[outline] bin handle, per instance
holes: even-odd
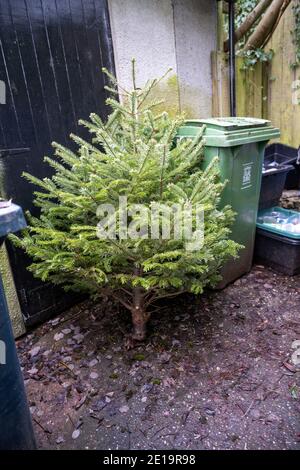
[[[299,165],[300,165],[300,147],[299,145],[298,150],[296,164]]]

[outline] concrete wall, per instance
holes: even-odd
[[[135,56],[137,64],[137,81],[139,86],[143,85],[147,79],[162,76],[170,66],[172,70],[157,92],[159,97],[163,96],[166,100],[166,109],[172,112],[185,111],[188,117],[206,117],[212,115],[212,93],[211,62],[210,55],[212,50],[216,49],[216,27],[217,17],[215,0],[109,0],[109,6],[117,77],[121,85],[129,88],[131,84],[130,67],[130,59]]]
[[[212,0],[173,0],[174,8],[175,40],[176,46],[177,70],[180,86],[180,103],[183,109],[192,117],[206,117],[212,115],[212,87],[211,64],[211,52],[216,49],[217,33],[217,20],[216,1]]]

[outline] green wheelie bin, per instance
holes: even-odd
[[[222,194],[221,202],[222,206],[229,204],[236,213],[235,221],[232,227],[232,239],[244,246],[240,251],[238,259],[229,261],[222,270],[223,279],[218,287],[222,288],[247,272],[251,269],[254,246],[258,205],[260,192],[263,160],[265,147],[269,140],[280,137],[279,129],[272,127],[270,121],[253,118],[226,117],[186,121],[184,126],[179,129],[176,139],[189,138],[194,138],[205,125],[204,136],[205,142],[203,168],[205,168],[215,156],[219,157],[221,180],[229,180]]]

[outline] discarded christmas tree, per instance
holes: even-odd
[[[195,140],[181,140],[174,144],[176,132],[183,122],[181,117],[172,118],[165,112],[155,113],[158,103],[151,101],[151,95],[159,80],[150,80],[142,90],[135,85],[134,60],[132,64],[133,89],[129,91],[119,88],[115,79],[106,71],[111,83],[108,89],[113,97],[121,93],[121,102],[112,97],[106,101],[113,111],[105,124],[97,114],[90,114],[90,122],[80,121],[94,137],[88,142],[77,136],[70,135],[79,147],[76,153],[54,142],[56,158],[44,160],[55,169],[54,177],[41,180],[27,174],[26,178],[41,189],[35,192],[35,203],[40,209],[40,217],[28,216],[29,228],[24,231],[21,238],[12,237],[33,259],[30,269],[36,277],[62,285],[67,289],[89,292],[93,297],[110,296],[131,311],[133,327],[132,338],[139,340],[145,339],[147,322],[159,299],[175,296],[183,292],[202,293],[205,286],[211,286],[218,282],[220,268],[228,258],[237,255],[238,245],[229,239],[231,225],[234,216],[230,207],[218,208],[220,196],[224,186],[219,179],[217,158],[203,172],[201,165],[203,142],[201,131]],[[203,223],[198,223],[204,214]]]

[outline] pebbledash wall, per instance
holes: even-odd
[[[163,97],[166,101],[165,108],[172,113],[185,110],[187,117],[208,117],[212,115],[212,88],[211,65],[211,52],[216,49],[217,32],[217,18],[216,1],[208,0],[108,0],[117,78],[123,87],[130,87],[131,81],[131,75],[130,60],[135,57],[137,65],[137,81],[139,86],[143,85],[147,79],[158,77],[164,74],[168,68],[172,66],[172,70],[156,91],[159,98]]]

